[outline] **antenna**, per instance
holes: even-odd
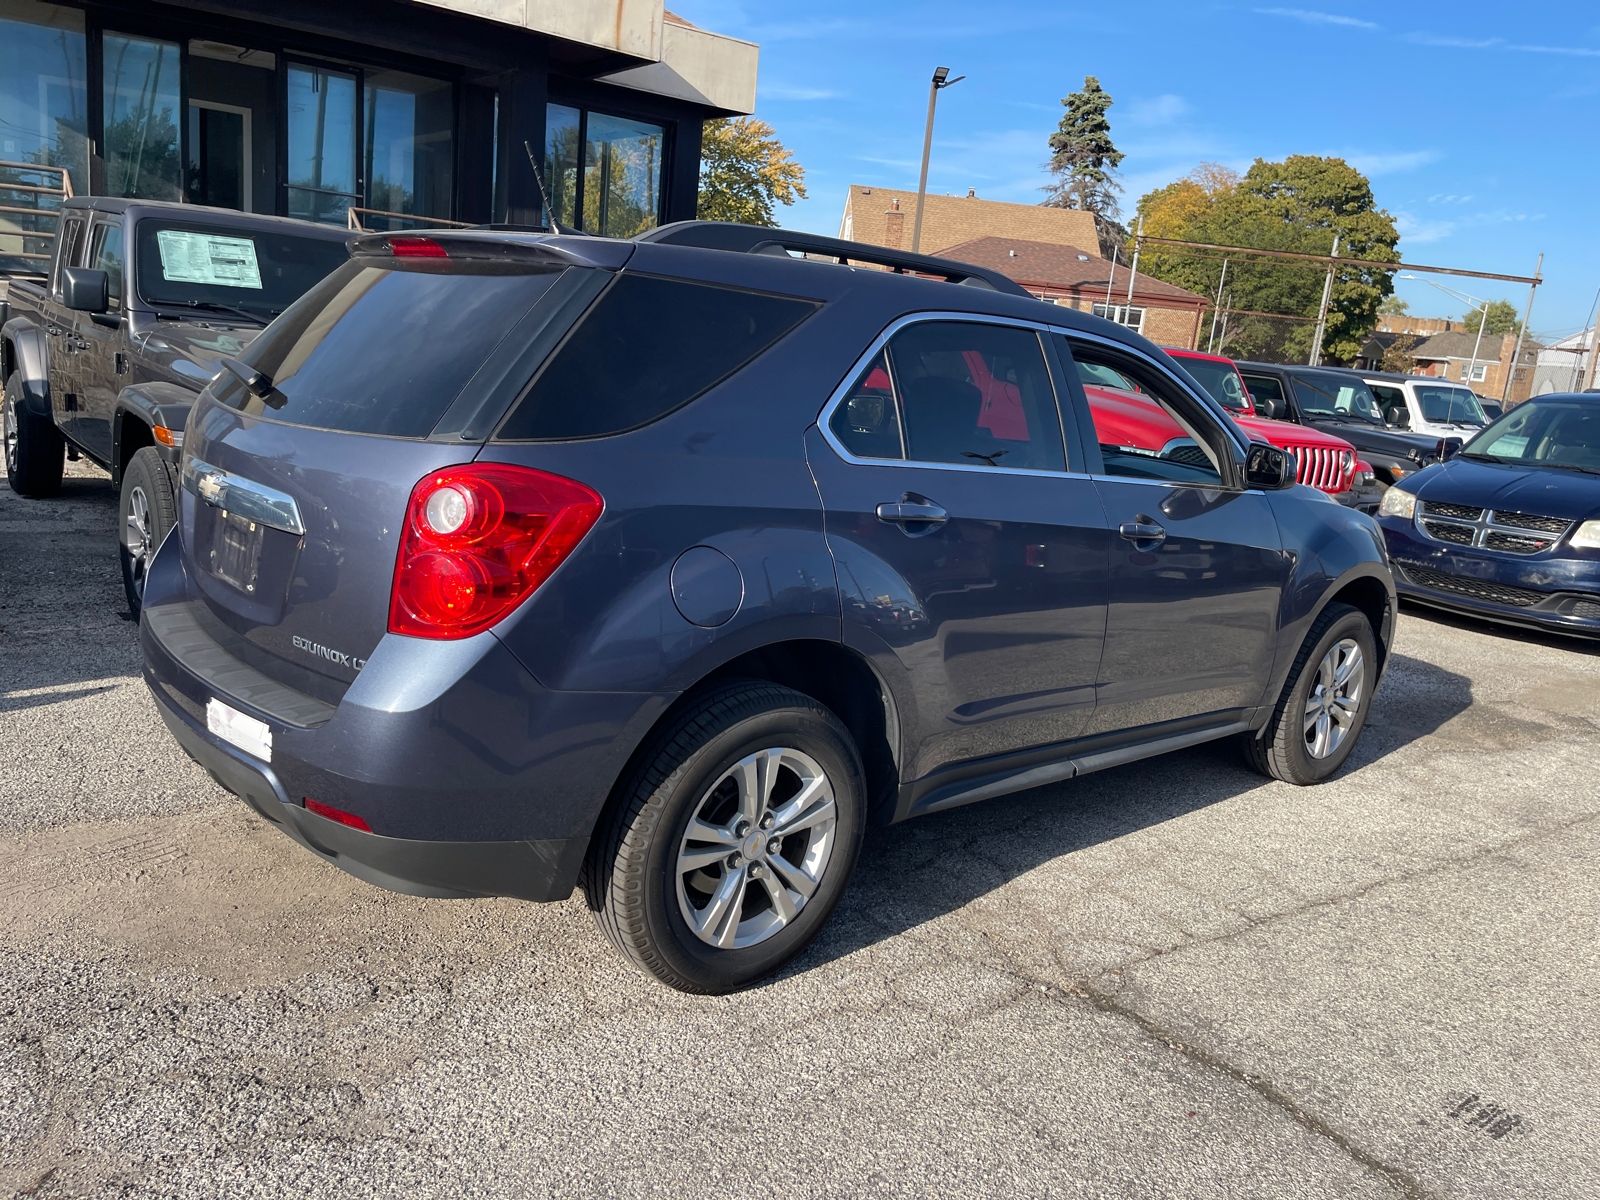
[[[565,226],[559,221],[551,204],[530,143],[525,139],[524,146],[537,187],[540,192],[543,209],[547,215],[549,226],[559,234],[583,236],[588,236],[584,231]]]

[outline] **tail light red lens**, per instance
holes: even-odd
[[[304,807],[311,812],[336,822],[364,832],[372,832],[367,822],[359,816],[320,802],[308,797],[303,797]]]
[[[603,513],[604,501],[595,491],[575,481],[532,469],[500,464],[471,464],[435,471],[416,485],[411,495],[402,532],[391,598],[390,632],[434,639],[464,638],[497,623],[536,590],[573,551]]]
[[[396,257],[439,258],[447,258],[448,254],[445,248],[432,239],[421,237],[397,237],[390,240],[391,253]]]

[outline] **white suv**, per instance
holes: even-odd
[[[1444,437],[1470,437],[1489,420],[1475,394],[1467,386],[1441,378],[1383,373],[1364,373],[1360,376],[1368,385],[1381,406],[1387,423],[1391,428]]]

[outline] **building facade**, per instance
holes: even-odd
[[[352,213],[364,228],[407,228],[433,220],[546,225],[549,216],[530,158],[538,164],[559,221],[591,232],[622,237],[696,214],[701,126],[707,118],[748,113],[754,109],[758,47],[697,28],[666,12],[658,0],[119,0],[0,0],[0,162],[63,169],[74,193],[184,201],[345,224]],[[0,210],[0,253],[9,214]]]
[[[1435,334],[1408,352],[1417,365],[1416,374],[1448,379],[1465,384],[1478,395],[1497,400],[1503,397],[1512,405],[1525,401],[1533,392],[1535,366],[1543,347],[1531,339],[1523,339],[1520,354],[1517,349],[1517,334],[1496,337],[1486,334],[1480,340],[1475,333],[1453,331]]]
[[[1113,263],[1074,246],[1001,237],[984,237],[944,248],[942,256],[1002,272],[1039,298],[1122,323],[1160,345],[1195,349],[1201,312],[1209,306],[1205,297],[1140,273],[1130,274],[1128,266],[1114,267]]]

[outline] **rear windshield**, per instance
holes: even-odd
[[[511,440],[563,440],[601,436],[639,427],[683,406],[744,366],[819,307],[810,300],[624,272],[597,302],[504,423],[496,437]]]
[[[155,308],[239,308],[265,321],[283,311],[348,258],[344,240],[195,224],[173,223],[146,218],[138,222],[138,291],[147,306]]]
[[[1485,423],[1486,418],[1475,394],[1465,389],[1418,383],[1412,386],[1422,407],[1425,420],[1436,423],[1459,423],[1481,425]]]
[[[265,398],[255,396],[225,373],[212,388],[218,402],[276,421],[340,431],[412,438],[425,438],[498,344],[559,277],[560,270],[478,264],[470,274],[456,264],[364,258],[342,265],[256,340],[241,358],[271,378],[272,390]]]

